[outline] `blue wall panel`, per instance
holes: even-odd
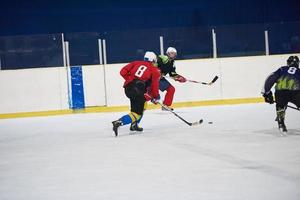
[[[75,67],[70,67],[71,77],[71,86],[72,96],[71,100],[72,100],[71,104],[71,108],[74,109],[82,109],[85,107],[84,94],[83,82],[82,71],[82,67],[80,66],[73,66]]]

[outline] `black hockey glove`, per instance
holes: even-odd
[[[270,103],[268,104],[273,104],[274,102],[272,91],[271,91],[267,93],[262,94],[264,95],[263,96],[265,100],[265,102]]]
[[[157,98],[151,98],[151,102],[156,105],[157,104],[158,104],[160,99],[160,95],[159,94]]]

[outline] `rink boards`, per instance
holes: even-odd
[[[72,71],[73,67],[39,68],[33,69],[11,70],[4,70],[0,71],[0,90],[1,94],[0,105],[0,118],[11,118],[18,117],[69,114],[76,112],[107,112],[124,111],[128,110],[129,101],[124,94],[123,87],[123,80],[119,73],[120,69],[126,64],[119,64],[80,66],[81,71],[82,91],[78,95],[85,104],[78,104],[85,107],[81,109],[72,110],[72,103],[76,102],[77,98],[70,98],[78,90],[72,88],[72,79],[70,71]],[[286,64],[286,60],[289,55],[276,55],[272,56],[260,56],[228,58],[206,59],[180,60],[176,60],[176,71],[191,80],[209,82],[215,75],[219,76],[219,79],[211,86],[187,82],[188,83],[180,83],[169,80],[176,88],[174,100],[174,107],[185,107],[207,105],[234,104],[245,103],[254,103],[263,101],[260,94],[265,78],[273,71],[279,67]],[[149,110],[157,107],[149,105]],[[161,92],[161,97],[165,94]]]

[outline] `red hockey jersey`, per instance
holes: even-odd
[[[158,68],[154,66],[151,62],[145,61],[135,61],[128,64],[121,69],[120,74],[125,80],[124,86],[125,86],[129,83],[135,79],[138,79],[144,81],[144,82],[151,81],[151,85],[150,87],[151,93],[153,98],[157,98],[159,95],[159,88],[160,72]]]

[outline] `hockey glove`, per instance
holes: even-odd
[[[160,99],[160,95],[159,94],[157,98],[152,98],[151,101],[153,104],[158,104],[158,103]]]
[[[145,99],[146,101],[150,101],[152,98],[152,97],[148,92],[144,94]]]
[[[267,93],[262,94],[264,95],[263,96],[265,100],[265,102],[270,103],[268,104],[273,104],[274,102],[272,91],[271,91]]]
[[[146,100],[146,101],[150,101],[154,104],[157,104],[158,103],[160,99],[160,95],[159,94],[157,98],[153,98],[149,93],[145,93],[144,96]]]
[[[187,81],[186,78],[182,77],[184,76],[178,75],[174,78],[174,80],[179,82],[182,83],[186,82]]]

